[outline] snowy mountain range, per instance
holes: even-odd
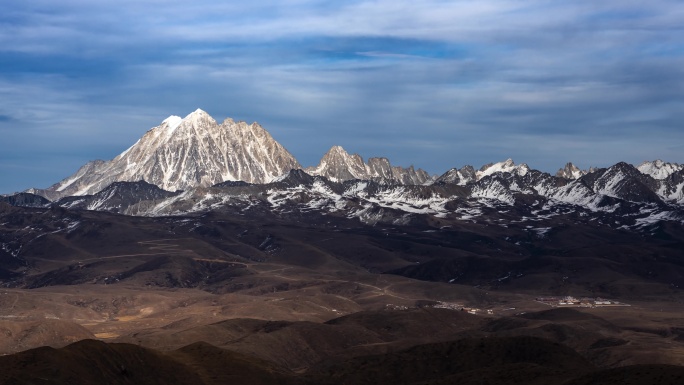
[[[425,223],[442,226],[457,221],[479,221],[504,226],[513,223],[529,223],[535,228],[546,222],[546,227],[557,218],[574,221],[583,220],[628,230],[652,230],[650,226],[664,221],[684,223],[684,200],[681,194],[684,179],[681,170],[662,180],[656,180],[625,163],[619,163],[612,167],[601,169],[572,181],[522,167],[509,172],[496,172],[464,185],[440,182],[428,185],[405,185],[387,181],[353,180],[336,182],[322,176],[312,176],[301,170],[294,170],[267,184],[253,184],[229,181],[209,187],[192,188],[185,191],[170,192],[145,182],[118,182],[95,194],[63,198],[55,204],[66,208],[108,211],[131,215],[156,216],[204,214],[219,211],[244,216],[256,216],[265,215],[298,221],[307,216],[323,216],[356,219],[368,224],[389,224],[394,225]],[[678,199],[667,200],[656,191],[679,191]],[[666,189],[676,175],[680,183],[674,188]]]
[[[227,209],[242,214],[251,210],[276,213],[315,213],[358,218],[367,223],[403,223],[421,216],[443,219],[472,220],[495,207],[503,211],[507,205],[532,216],[577,212],[592,216],[613,213],[615,223],[632,226],[664,220],[684,221],[684,165],[659,161],[645,162],[636,167],[623,162],[608,168],[581,170],[570,163],[553,175],[532,169],[527,164],[515,164],[512,159],[485,165],[476,170],[473,166],[452,169],[437,178],[420,169],[392,166],[387,158],[371,158],[366,162],[357,154],[350,155],[341,146],[334,146],[325,154],[317,166],[303,169],[294,157],[264,129],[256,123],[235,122],[229,118],[220,124],[200,109],[183,118],[172,116],[150,130],[134,145],[110,161],[94,161],[85,165],[72,176],[44,190],[29,191],[67,208],[111,211],[132,215],[175,215]],[[12,205],[45,206],[47,201],[25,195],[2,198]]]
[[[132,182],[142,180],[169,191],[177,191],[195,187],[206,187],[226,181],[242,181],[250,183],[268,183],[294,169],[302,168],[295,158],[264,129],[257,123],[248,124],[227,119],[220,125],[204,111],[198,109],[185,117],[170,116],[158,126],[151,129],[131,147],[110,161],[96,160],[85,164],[73,175],[46,189],[33,189],[28,191],[54,200],[69,196],[79,196],[97,193],[114,182]],[[306,169],[310,174],[325,176],[335,181],[343,181],[353,179],[383,179],[404,184],[420,184],[430,181],[432,177],[426,171],[392,166],[387,158],[371,158],[366,165],[358,154],[350,155],[341,147],[334,145],[317,166]]]

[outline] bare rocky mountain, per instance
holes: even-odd
[[[95,194],[114,182],[120,181],[135,182],[142,180],[156,185],[165,190],[175,191],[198,186],[208,186],[228,180],[240,180],[253,183],[264,183],[294,168],[301,168],[296,159],[263,128],[257,123],[248,124],[227,119],[220,125],[204,111],[198,109],[184,118],[172,116],[163,121],[160,125],[150,130],[134,145],[110,161],[96,161],[86,164],[72,176],[44,190],[34,191],[52,200],[67,196]]]
[[[556,172],[556,177],[568,179],[577,179],[587,174],[589,172],[580,169],[572,163],[568,162],[563,168],[559,169],[557,173]]]
[[[58,204],[63,207],[71,209],[82,209],[89,210],[108,211],[118,213],[125,213],[129,215],[144,215],[146,209],[158,202],[179,195],[183,191],[171,192],[163,190],[156,186],[143,181],[136,182],[115,182],[104,189],[92,195],[76,196],[66,197],[60,200]]]
[[[431,177],[428,173],[421,169],[416,169],[412,166],[405,168],[391,165],[388,159],[380,157],[370,158],[367,163],[364,163],[363,158],[357,154],[350,155],[340,146],[333,146],[323,157],[318,166],[305,169],[306,172],[312,175],[324,176],[332,181],[363,180],[383,180],[408,185],[420,185],[430,181]]]
[[[466,165],[459,169],[454,167],[436,179],[435,182],[436,184],[443,183],[448,183],[460,185],[464,186],[465,185],[476,180],[477,179],[475,170],[471,165]]]
[[[530,170],[529,166],[525,164],[516,165],[513,160],[509,158],[505,161],[496,163],[487,164],[481,167],[476,173],[476,179],[479,180],[487,176],[492,175],[496,173],[513,173],[521,175],[525,175],[526,172]]]
[[[473,166],[467,165],[461,168],[462,169],[453,168],[435,179],[434,183],[446,183],[455,184],[463,186],[478,181],[487,176],[499,173],[513,173],[523,175],[527,173],[530,169],[527,164],[516,165],[514,161],[510,158],[505,161],[483,165],[479,170],[475,170]]]
[[[4,196],[0,196],[0,202],[4,202],[14,206],[31,207],[43,207],[49,205],[50,201],[43,197],[38,195],[26,192],[25,192]]]

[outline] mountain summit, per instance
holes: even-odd
[[[580,169],[572,163],[568,162],[563,168],[559,169],[557,173],[556,172],[556,177],[561,178],[569,179],[570,180],[574,180],[579,178],[589,173]]]
[[[185,117],[170,116],[158,126],[151,129],[131,147],[110,161],[95,161],[87,163],[72,176],[39,193],[51,199],[74,195],[94,194],[114,182],[143,180],[170,191],[176,191],[198,186],[208,186],[228,180],[238,180],[254,183],[265,183],[295,168],[301,168],[296,159],[263,128],[257,123],[248,124],[227,119],[219,125],[212,117],[200,108]]]
[[[415,185],[419,185],[428,182],[431,178],[429,174],[421,169],[415,169],[411,166],[407,168],[396,166],[392,166],[387,158],[377,157],[373,158],[369,158],[367,164],[359,154],[350,155],[340,146],[333,146],[323,157],[317,167],[309,167],[305,170],[308,174],[323,176],[333,181],[342,181],[355,179],[366,180],[383,180],[390,181],[402,184]]]
[[[637,166],[637,169],[644,174],[649,175],[656,179],[661,180],[668,178],[671,175],[684,170],[684,164],[671,163],[660,160],[653,161],[646,161]]]

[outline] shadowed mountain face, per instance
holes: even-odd
[[[0,196],[0,201],[14,206],[29,207],[44,207],[49,205],[50,201],[45,198],[41,196],[29,193],[18,193],[13,195],[7,196]]]

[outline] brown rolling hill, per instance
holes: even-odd
[[[169,352],[161,352],[129,344],[111,344],[90,340],[81,341],[60,349],[40,348],[0,357],[0,384],[19,384],[40,383],[77,385],[98,383],[119,384],[176,384],[215,385],[228,383],[251,384],[345,384],[349,385],[374,384],[510,384],[668,384],[679,384],[684,373],[684,367],[661,365],[640,365],[609,369],[598,369],[571,349],[560,344],[534,337],[486,337],[418,345],[410,348],[379,355],[370,355],[328,361],[303,373],[295,373],[262,359],[222,349],[201,341]]]
[[[369,226],[344,216],[255,212],[244,215],[219,211],[185,216],[149,218],[58,208],[19,208],[0,204],[0,330],[5,334],[0,343],[5,361],[25,371],[13,373],[15,384],[53,377],[63,383],[80,376],[93,382],[96,375],[87,371],[87,359],[116,362],[124,350],[146,362],[159,378],[135,377],[134,383],[163,383],[172,377],[180,383],[221,383],[237,377],[223,368],[239,367],[258,383],[299,382],[398,383],[504,383],[509,377],[521,384],[525,379],[554,384],[554,377],[575,382],[616,375],[602,371],[638,364],[684,364],[684,328],[680,287],[684,273],[682,258],[684,232],[671,224],[665,224],[652,234],[639,234],[583,221],[581,216],[548,218],[549,233],[540,238],[525,222],[498,226],[496,218],[508,214],[493,212],[489,222],[460,221]],[[537,295],[605,296],[635,305],[611,308],[553,309],[533,300]],[[68,348],[33,351],[31,360],[20,351],[45,345],[56,347],[92,337],[125,345],[74,345]],[[525,356],[509,341],[525,341],[528,350],[553,358],[547,362]],[[457,365],[442,356],[454,346],[469,354]],[[103,368],[103,382],[128,381],[117,370]],[[458,309],[462,306],[479,308],[477,316],[439,307]],[[509,350],[523,358],[511,361],[505,353]],[[178,376],[165,376],[172,366],[180,370]],[[575,370],[553,361],[576,362]],[[133,361],[126,371],[140,376]],[[479,342],[484,341],[485,353],[478,353]],[[665,367],[667,372],[677,373],[677,367]],[[412,365],[422,376],[408,372]]]

